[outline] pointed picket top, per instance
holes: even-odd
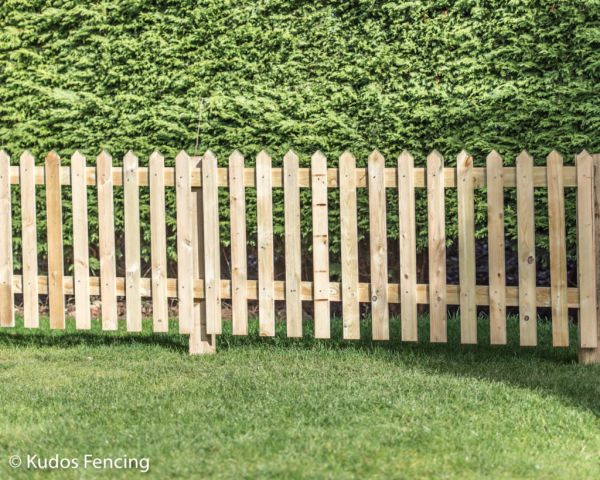
[[[232,162],[242,162],[244,161],[244,157],[243,156],[239,150],[235,149],[231,154],[229,157],[229,161]]]
[[[269,155],[265,149],[261,150],[257,156],[257,160],[264,161],[264,160],[268,160],[270,161],[271,159]]]
[[[34,161],[34,157],[29,150],[26,150],[21,154],[20,159],[21,162],[28,161]]]
[[[98,156],[97,157],[97,161],[102,160],[108,161],[112,161],[112,157],[108,152],[107,150],[102,150]]]
[[[311,160],[313,161],[317,161],[326,162],[327,160],[326,156],[319,150],[318,150],[312,155]]]
[[[399,156],[398,159],[401,162],[413,161],[414,163],[414,158],[410,152],[408,150],[404,149]]]
[[[384,157],[383,156],[379,151],[378,149],[374,149],[369,156],[368,159],[369,162],[384,161]]]
[[[502,162],[503,160],[500,154],[494,149],[488,155],[486,159],[488,162],[493,161],[498,161]]]
[[[72,154],[71,159],[71,161],[74,162],[85,162],[86,159],[84,155],[78,150],[77,150]]]
[[[582,159],[587,159],[589,156],[590,160],[592,157],[586,149],[585,149],[581,151],[576,157],[577,160]]]
[[[533,157],[529,154],[527,150],[523,149],[521,152],[517,157],[517,162],[524,162],[529,161],[533,162]]]
[[[6,151],[4,150],[0,150],[0,161],[5,162],[10,162],[10,157]]]
[[[50,150],[46,156],[46,161],[53,161],[60,160],[60,158],[56,151],[54,150]]]
[[[183,161],[188,160],[189,162],[190,157],[185,150],[181,150],[177,155],[176,157],[176,161]]]
[[[443,158],[441,154],[438,150],[434,149],[427,157],[427,160],[438,160],[441,162],[443,162]]]
[[[285,162],[292,162],[300,160],[298,156],[291,148],[285,155],[283,159],[285,164]]]
[[[132,150],[130,150],[125,154],[124,159],[124,164],[130,164],[134,163],[138,161],[138,158]]]
[[[351,162],[355,163],[355,158],[353,154],[348,150],[345,150],[340,157],[340,163],[343,162]]]
[[[150,156],[150,158],[149,158],[151,162],[159,162],[164,161],[164,157],[158,149],[155,149]]]
[[[472,166],[473,162],[473,160],[470,154],[464,149],[457,155],[457,166],[462,165],[466,167]]]
[[[564,159],[563,158],[557,150],[553,149],[547,157],[547,161],[561,161]]]

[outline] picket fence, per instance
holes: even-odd
[[[11,166],[8,154],[0,151],[0,326],[15,326],[14,295],[22,293],[25,327],[39,327],[39,295],[48,295],[50,328],[65,328],[65,296],[74,294],[77,329],[91,328],[90,295],[100,295],[102,329],[115,330],[118,326],[117,297],[125,297],[127,331],[142,330],[142,297],[152,297],[153,331],[168,331],[168,298],[178,298],[179,332],[190,335],[191,354],[213,352],[222,329],[221,300],[230,300],[234,335],[248,335],[248,300],[258,300],[259,329],[262,336],[275,336],[275,300],[285,300],[287,336],[303,336],[302,301],[313,302],[314,335],[318,338],[330,338],[330,302],[342,302],[343,339],[360,339],[360,303],[370,303],[372,339],[389,340],[389,303],[401,304],[401,341],[417,341],[417,304],[429,304],[430,342],[447,342],[447,305],[460,305],[461,344],[477,343],[477,305],[489,307],[491,344],[507,343],[506,307],[519,307],[521,346],[537,345],[537,307],[551,307],[553,346],[569,346],[568,308],[578,309],[580,359],[584,362],[600,362],[597,289],[598,279],[600,156],[581,152],[576,158],[576,166],[564,166],[562,157],[555,150],[548,155],[546,166],[534,166],[533,158],[525,151],[516,158],[516,167],[505,167],[499,153],[491,152],[484,167],[474,167],[472,156],[463,151],[458,155],[456,168],[444,168],[443,156],[435,150],[427,158],[426,168],[415,167],[412,155],[405,151],[398,158],[396,167],[385,167],[384,157],[376,150],[368,158],[368,168],[357,168],[355,158],[348,151],[341,156],[338,168],[328,168],[325,156],[319,152],[312,155],[310,168],[300,168],[298,156],[291,151],[284,156],[282,168],[273,168],[271,157],[264,151],[258,154],[254,168],[245,168],[243,155],[236,151],[229,157],[228,168],[218,168],[215,155],[209,151],[199,158],[180,152],[174,168],[165,167],[161,153],[151,154],[148,167],[139,167],[137,157],[130,151],[118,167],[106,151],[97,157],[95,166],[86,166],[86,158],[76,151],[69,166],[61,166],[59,155],[50,151],[41,167],[27,151],[21,155],[19,166]],[[536,286],[534,188],[547,189],[551,287]],[[519,286],[505,285],[504,189],[517,188]],[[476,285],[474,189],[487,188],[488,212],[489,285]],[[445,191],[448,187],[458,189],[459,285],[446,285]],[[427,188],[429,284],[417,284],[415,209],[415,190],[419,188]],[[399,208],[400,283],[388,282],[386,189],[398,189]],[[564,187],[577,188],[577,234],[578,288],[568,288]],[[328,189],[340,189],[341,282],[329,281]],[[369,214],[370,283],[358,282],[357,190],[361,188],[368,188]],[[272,189],[283,188],[285,203],[285,281],[274,280]],[[300,188],[312,188],[312,281],[301,280]],[[223,186],[229,189],[230,213],[231,279],[221,279],[220,262],[218,192]],[[165,188],[176,188],[178,278],[167,278]],[[150,187],[151,278],[143,278],[140,266],[140,218],[139,187]],[[248,279],[245,189],[256,189],[258,280]],[[100,277],[89,276],[88,187],[97,187]],[[113,188],[124,188],[125,278],[116,274]],[[73,276],[65,275],[63,253],[62,185],[71,186],[73,227]],[[13,273],[12,244],[11,185],[20,185],[20,205],[22,213],[22,274]],[[48,259],[46,272],[38,272],[36,186],[45,185]]]

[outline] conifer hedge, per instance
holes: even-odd
[[[372,148],[379,148],[391,167],[402,149],[410,149],[418,166],[434,147],[444,154],[447,165],[454,165],[457,153],[464,148],[474,155],[476,165],[483,165],[490,150],[496,149],[510,165],[523,147],[540,163],[554,147],[572,164],[574,154],[585,148],[600,153],[600,3],[596,0],[551,1],[499,0],[366,1],[208,0],[2,0],[0,7],[0,145],[17,160],[23,149],[30,149],[40,162],[47,151],[54,148],[65,160],[79,148],[92,164],[100,149],[108,149],[118,165],[127,150],[134,149],[144,166],[153,149],[160,149],[171,166],[180,148],[192,153],[212,149],[224,166],[232,149],[240,149],[250,165],[260,149],[266,148],[279,166],[287,149],[294,148],[305,167],[311,154],[320,148],[335,166],[342,151],[349,148],[363,167]],[[338,249],[338,223],[336,191],[330,198],[333,259]],[[537,195],[539,245],[545,245],[546,216],[543,192]],[[169,258],[175,259],[174,197],[170,195],[167,203],[169,211]],[[448,192],[448,239],[456,238],[455,192]],[[397,238],[397,206],[393,192],[389,192],[389,239]],[[310,192],[305,191],[302,233],[310,244]],[[515,237],[514,196],[507,192],[507,235]],[[477,206],[478,237],[485,237],[485,195],[482,191]],[[275,234],[283,234],[283,196],[277,191]],[[426,246],[425,214],[418,215],[419,248]],[[361,197],[360,234],[368,233],[365,195]],[[98,241],[93,196],[90,200],[92,241]],[[251,195],[249,201],[249,239],[256,238]],[[221,202],[223,239],[227,239],[227,201]],[[70,245],[70,208],[65,207],[65,243]],[[144,256],[148,259],[150,230],[144,227]],[[39,223],[40,253],[44,253],[45,224]],[[143,216],[148,219],[148,191],[142,191]],[[574,226],[574,203],[568,200],[569,225]],[[15,236],[19,235],[19,211],[15,206]],[[122,207],[117,207],[117,227],[122,226]],[[424,196],[419,193],[418,210],[424,212]],[[574,230],[569,228],[569,242],[573,246]]]

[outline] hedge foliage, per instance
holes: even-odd
[[[180,148],[192,153],[213,149],[224,166],[232,149],[240,149],[250,165],[260,149],[266,148],[280,166],[284,152],[293,147],[307,167],[310,155],[320,148],[335,166],[342,151],[350,149],[363,167],[372,148],[379,148],[391,167],[402,149],[409,149],[420,166],[434,147],[445,155],[447,165],[454,165],[457,153],[464,148],[475,156],[476,165],[484,165],[486,155],[495,148],[511,165],[521,149],[527,149],[540,164],[553,147],[562,152],[568,165],[582,148],[600,152],[600,2],[596,0],[551,1],[501,0],[364,1],[204,0],[2,0],[0,8],[0,146],[12,154],[14,163],[25,148],[41,159],[52,148],[66,159],[79,148],[92,164],[100,149],[108,149],[118,164],[127,150],[137,151],[143,166],[154,149],[162,151],[171,166]],[[331,192],[331,233],[334,256],[339,246],[336,192]],[[537,202],[539,241],[544,246],[547,221],[542,190]],[[169,194],[169,257],[175,259],[174,198]],[[456,194],[448,192],[448,237],[455,239]],[[426,244],[424,195],[418,195],[419,249]],[[390,239],[397,239],[397,205],[390,191],[389,222]],[[507,192],[507,234],[515,237],[514,196]],[[485,197],[482,191],[477,208],[478,236],[485,236]],[[309,192],[304,193],[303,235],[310,244]],[[282,196],[277,195],[275,234],[283,234]],[[363,237],[368,231],[366,196],[362,196],[360,226]],[[227,238],[227,201],[222,201],[223,239]],[[249,198],[249,239],[255,236],[252,202]],[[65,209],[65,243],[70,244],[69,207]],[[142,191],[143,218],[148,218],[148,191]],[[144,228],[144,256],[148,257],[150,229]],[[93,201],[90,196],[93,241],[97,240]],[[574,225],[574,203],[568,202],[569,225]],[[122,208],[117,208],[117,225],[122,226]],[[45,238],[45,225],[40,222],[40,240]],[[569,242],[573,246],[574,232],[570,227]],[[19,232],[17,207],[15,229]]]

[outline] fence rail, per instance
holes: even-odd
[[[230,156],[228,168],[218,168],[215,155],[207,151],[202,158],[179,153],[174,167],[165,167],[163,155],[152,153],[148,167],[140,167],[138,159],[131,151],[124,157],[122,166],[114,166],[110,155],[102,151],[92,168],[78,151],[71,158],[71,166],[61,166],[59,155],[50,151],[41,167],[27,151],[21,155],[19,166],[11,165],[9,155],[0,151],[0,326],[14,327],[14,294],[22,294],[25,327],[39,327],[38,296],[48,295],[51,328],[65,328],[65,296],[75,296],[76,327],[83,330],[91,327],[90,296],[101,296],[102,329],[113,330],[118,326],[117,297],[125,297],[127,331],[140,331],[142,323],[142,297],[152,297],[154,332],[168,331],[168,298],[178,298],[179,332],[190,335],[191,353],[214,351],[216,335],[222,332],[221,301],[230,300],[234,335],[248,334],[248,300],[258,300],[260,335],[275,335],[275,300],[285,300],[287,336],[303,336],[302,302],[312,302],[315,337],[330,338],[330,302],[342,302],[343,338],[360,339],[360,303],[371,304],[372,339],[389,340],[389,304],[401,304],[401,340],[417,341],[417,304],[429,304],[430,342],[447,342],[447,305],[460,305],[461,343],[477,343],[477,306],[489,306],[491,344],[506,344],[506,307],[519,307],[521,346],[537,345],[537,308],[551,307],[554,346],[569,346],[568,307],[579,310],[579,343],[583,361],[600,361],[598,339],[599,223],[600,156],[581,152],[576,158],[576,166],[564,166],[562,157],[555,150],[548,155],[546,166],[534,166],[532,157],[524,151],[516,158],[516,167],[506,167],[496,151],[487,156],[486,167],[473,167],[473,158],[465,151],[458,155],[456,168],[445,168],[443,156],[435,150],[428,156],[426,168],[416,167],[410,152],[401,153],[394,168],[385,166],[384,157],[376,150],[369,156],[367,168],[357,168],[355,159],[348,151],[340,157],[339,168],[327,168],[327,159],[319,151],[311,158],[311,168],[300,168],[298,156],[291,151],[283,158],[283,168],[273,168],[270,155],[263,151],[257,156],[255,168],[245,168],[243,155],[236,151]],[[547,189],[549,227],[550,287],[536,286],[534,189]],[[504,218],[504,191],[516,187],[517,199],[519,286],[506,286]],[[488,208],[489,285],[476,285],[474,190],[486,188]],[[458,208],[459,285],[446,284],[445,189],[456,189]],[[415,209],[415,189],[427,189],[429,284],[417,283]],[[565,187],[577,189],[577,237],[578,287],[567,287]],[[340,190],[341,282],[331,282],[329,267],[328,189]],[[400,282],[389,282],[386,189],[398,190]],[[360,282],[358,276],[357,189],[368,190],[370,282]],[[312,189],[312,281],[303,281],[301,274],[300,189]],[[274,271],[273,188],[283,188],[285,204],[285,281],[276,280]],[[221,278],[218,188],[229,188],[231,278]],[[248,279],[245,189],[256,189],[258,279]],[[151,278],[142,278],[140,254],[140,187],[150,188]],[[100,276],[89,275],[88,186],[97,188],[98,207]],[[177,278],[167,278],[166,188],[176,189]],[[73,275],[64,275],[62,186],[70,186],[73,223]],[[48,257],[47,272],[38,272],[36,188],[45,185]],[[22,231],[22,274],[13,273],[12,242],[11,185],[19,185]],[[124,232],[116,232],[114,221],[114,188],[124,189]],[[116,276],[115,234],[124,236],[125,276]]]

